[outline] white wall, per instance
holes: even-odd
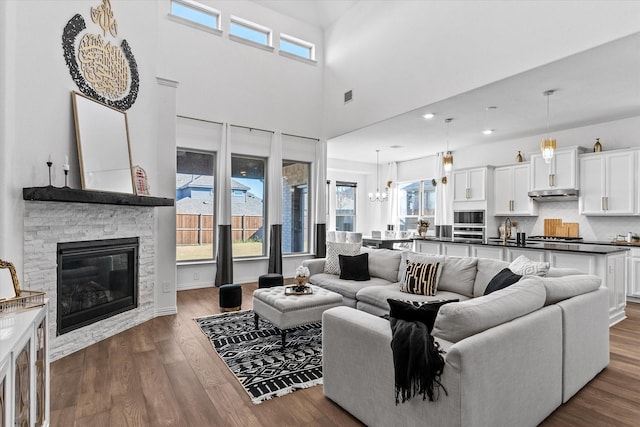
[[[325,32],[326,57],[324,98],[326,134],[330,138],[499,80],[638,31],[640,27],[640,2],[617,1],[360,1]],[[353,89],[353,101],[343,105],[343,93]]]
[[[64,177],[61,166],[67,154],[71,168],[68,184],[74,188],[81,188],[70,91],[78,90],[69,73],[63,57],[61,42],[62,31],[69,19],[79,12],[84,16],[88,29],[97,32],[97,26],[90,21],[90,8],[97,5],[95,1],[25,1],[5,0],[0,7],[2,22],[0,26],[3,59],[0,71],[3,82],[0,109],[3,113],[2,142],[2,222],[0,228],[2,247],[1,257],[14,262],[21,276],[23,269],[23,211],[22,188],[48,185],[47,158],[52,155],[52,185],[64,186]],[[158,103],[156,88],[157,20],[147,18],[156,16],[157,2],[116,0],[112,2],[118,24],[118,41],[127,40],[136,59],[140,76],[140,94],[134,106],[127,112],[133,162],[142,166],[147,171],[152,189],[157,185],[157,117]],[[27,290],[29,283],[22,283]]]

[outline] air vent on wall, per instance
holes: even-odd
[[[353,96],[353,92],[354,91],[350,90],[344,93],[344,103],[350,102],[352,100]]]

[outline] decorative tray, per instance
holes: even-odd
[[[304,290],[302,291],[298,291],[296,290],[297,286],[286,286],[284,291],[285,295],[309,295],[313,294],[313,290],[310,286],[306,286]]]
[[[45,301],[45,292],[22,290],[20,291],[21,296],[0,300],[0,314],[15,312],[22,310],[38,307],[44,305]]]

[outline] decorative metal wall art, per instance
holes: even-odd
[[[71,76],[82,93],[98,101],[123,111],[128,110],[135,102],[139,89],[139,76],[135,59],[126,40],[122,40],[118,47],[115,40],[107,40],[107,37],[116,39],[117,33],[117,23],[109,0],[102,0],[100,6],[90,9],[91,21],[101,29],[102,34],[90,32],[83,17],[78,13],[68,21],[63,31],[62,42],[64,57]]]

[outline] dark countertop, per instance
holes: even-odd
[[[609,243],[596,244],[592,243],[559,243],[537,242],[527,242],[524,246],[515,244],[515,241],[509,241],[506,245],[500,240],[494,240],[490,239],[485,243],[470,241],[452,241],[449,239],[422,239],[416,238],[415,241],[435,242],[459,244],[502,247],[535,250],[562,251],[581,253],[606,254],[628,251],[630,246],[616,245]]]

